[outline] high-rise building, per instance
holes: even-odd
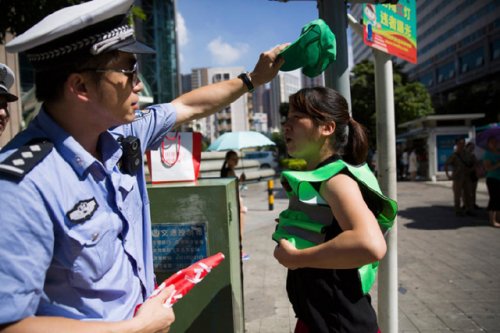
[[[302,88],[310,87],[323,86],[325,85],[324,74],[324,73],[321,74],[313,78],[311,78],[307,76],[302,73],[301,76],[302,84]]]
[[[208,138],[212,141],[220,135],[226,132],[235,131],[245,131],[249,130],[249,100],[251,100],[247,93],[220,111],[206,118],[193,121],[191,126],[194,130],[202,132],[204,136]],[[244,67],[220,67],[216,68],[202,68],[192,69],[191,80],[191,87],[194,89],[210,84],[235,78],[244,71]]]
[[[152,91],[155,103],[162,103],[169,102],[174,99],[179,95],[180,78],[179,71],[175,13],[176,9],[175,0],[138,0],[137,4],[144,12],[146,16],[146,20],[136,20],[136,25],[137,35],[140,36],[145,44],[154,48],[157,53],[153,55],[149,54],[144,56],[140,56],[140,71],[150,86]]]
[[[279,131],[281,128],[281,122],[280,107],[282,103],[288,103],[289,96],[301,89],[302,86],[300,69],[289,72],[279,72],[277,76],[270,82],[270,116],[268,120],[270,129],[272,131]]]
[[[426,85],[433,98],[433,102],[437,111],[441,113],[453,113],[484,112],[488,121],[497,121],[498,107],[500,100],[500,0],[459,0],[455,1],[439,0],[418,0],[417,5],[417,39],[418,63],[414,65],[400,60],[395,61],[404,64],[403,70],[413,79],[417,80]],[[363,60],[371,57],[371,51],[363,42],[361,37],[353,34],[353,47],[354,63],[358,63]],[[474,105],[461,102],[453,103],[468,95],[478,100],[475,111],[469,109]],[[357,19],[362,19],[362,4],[354,4],[350,10]]]

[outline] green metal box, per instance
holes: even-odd
[[[237,183],[235,179],[201,179],[194,183],[174,183],[162,185],[148,185],[152,223],[153,247],[155,270],[158,284],[177,271],[205,257],[221,252],[225,255],[225,260],[210,273],[183,298],[174,305],[176,320],[171,329],[170,333],[197,332],[235,333],[244,332],[244,317],[242,271],[240,248],[239,215]]]

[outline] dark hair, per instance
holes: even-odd
[[[235,151],[231,150],[226,153],[224,162],[221,169],[221,177],[227,177],[229,169],[227,167],[227,163],[229,159],[235,156],[238,157],[237,153]]]
[[[325,87],[315,87],[313,88],[303,88],[296,93],[290,96],[289,102],[291,107],[298,112],[306,114],[311,118],[315,125],[325,124],[332,121],[336,123],[336,129],[331,139],[332,144],[335,152],[342,156],[343,160],[351,164],[357,165],[366,161],[368,150],[368,140],[364,127],[353,119],[349,113],[348,103],[342,95],[333,89]]]
[[[114,50],[110,52],[95,56],[74,57],[70,61],[60,64],[56,67],[42,69],[35,71],[35,76],[36,98],[42,102],[53,102],[61,98],[64,90],[64,85],[69,76],[73,73],[77,73],[86,68],[92,68],[103,67],[107,65],[118,57],[119,51]],[[89,72],[96,83],[100,80],[102,73],[93,72]]]

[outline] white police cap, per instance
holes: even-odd
[[[35,68],[41,68],[56,64],[63,60],[68,60],[79,55],[85,55],[89,56],[96,55],[114,50],[119,50],[130,53],[154,53],[154,50],[135,40],[134,29],[127,24],[126,16],[134,0],[94,0],[84,3],[64,8],[51,14],[19,36],[7,43],[6,48],[7,52],[25,52]]]
[[[0,95],[6,97],[6,98],[8,102],[12,102],[18,100],[18,97],[10,93],[9,92],[10,87],[13,85],[14,81],[14,74],[10,68],[4,64],[0,63]]]

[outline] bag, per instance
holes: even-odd
[[[152,184],[156,184],[169,182],[192,181],[196,181],[199,175],[201,155],[201,145],[202,137],[201,133],[195,132],[177,132],[173,133],[169,133],[164,137],[160,146],[157,150],[152,150],[147,153],[148,167],[150,174]]]

